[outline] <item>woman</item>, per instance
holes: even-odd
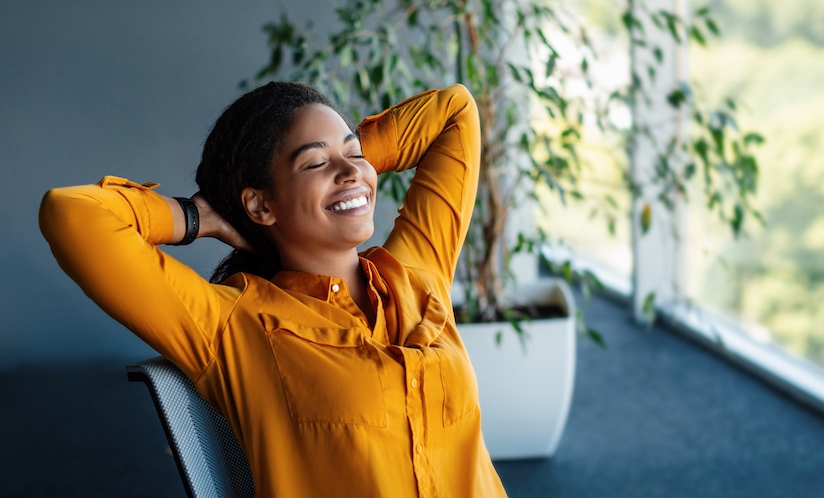
[[[43,199],[39,222],[59,264],[99,306],[176,364],[190,377],[201,394],[226,417],[248,456],[258,496],[299,497],[326,496],[506,496],[482,440],[475,376],[455,325],[449,297],[455,266],[474,205],[480,152],[477,109],[469,92],[460,85],[421,94],[363,121],[355,135],[327,99],[309,87],[292,83],[271,83],[242,96],[221,115],[207,139],[196,177],[201,191],[192,200],[164,197],[152,191],[156,186],[107,176],[99,184],[51,190]],[[378,173],[418,167],[394,227],[384,246],[357,253],[357,246],[371,237]],[[187,243],[198,237],[215,237],[236,248],[215,272],[212,284],[156,247],[161,244]]]

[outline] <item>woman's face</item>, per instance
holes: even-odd
[[[314,104],[300,109],[279,153],[273,161],[274,193],[271,204],[275,220],[272,233],[279,250],[290,249],[318,255],[324,251],[350,250],[366,241],[374,231],[373,215],[376,195],[377,175],[371,164],[363,158],[360,142],[336,111],[324,105]]]

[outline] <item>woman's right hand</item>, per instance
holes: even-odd
[[[251,247],[243,237],[227,222],[216,212],[212,208],[202,194],[198,192],[190,198],[195,204],[198,210],[200,221],[200,226],[198,234],[198,238],[203,237],[211,237],[219,240],[236,249],[240,249],[252,251]]]

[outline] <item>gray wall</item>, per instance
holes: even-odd
[[[195,191],[193,177],[204,137],[221,110],[238,95],[237,82],[254,74],[266,60],[265,38],[260,26],[280,16],[279,3],[268,0],[233,2],[210,0],[116,2],[39,0],[0,3],[0,214],[2,222],[0,257],[4,267],[0,306],[0,370],[9,370],[20,364],[82,361],[105,357],[140,358],[153,352],[101,311],[60,271],[37,227],[37,212],[41,195],[51,187],[95,182],[107,173],[142,181],[162,182],[161,193],[188,195]],[[218,242],[199,242],[188,248],[169,248],[169,252],[206,275],[226,251]],[[300,0],[286,9],[294,16],[306,12],[332,19],[329,3],[323,0]]]

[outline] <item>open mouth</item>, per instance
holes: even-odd
[[[332,204],[326,208],[327,210],[338,211],[344,211],[360,207],[368,204],[367,196],[359,196],[349,200],[337,202]]]

